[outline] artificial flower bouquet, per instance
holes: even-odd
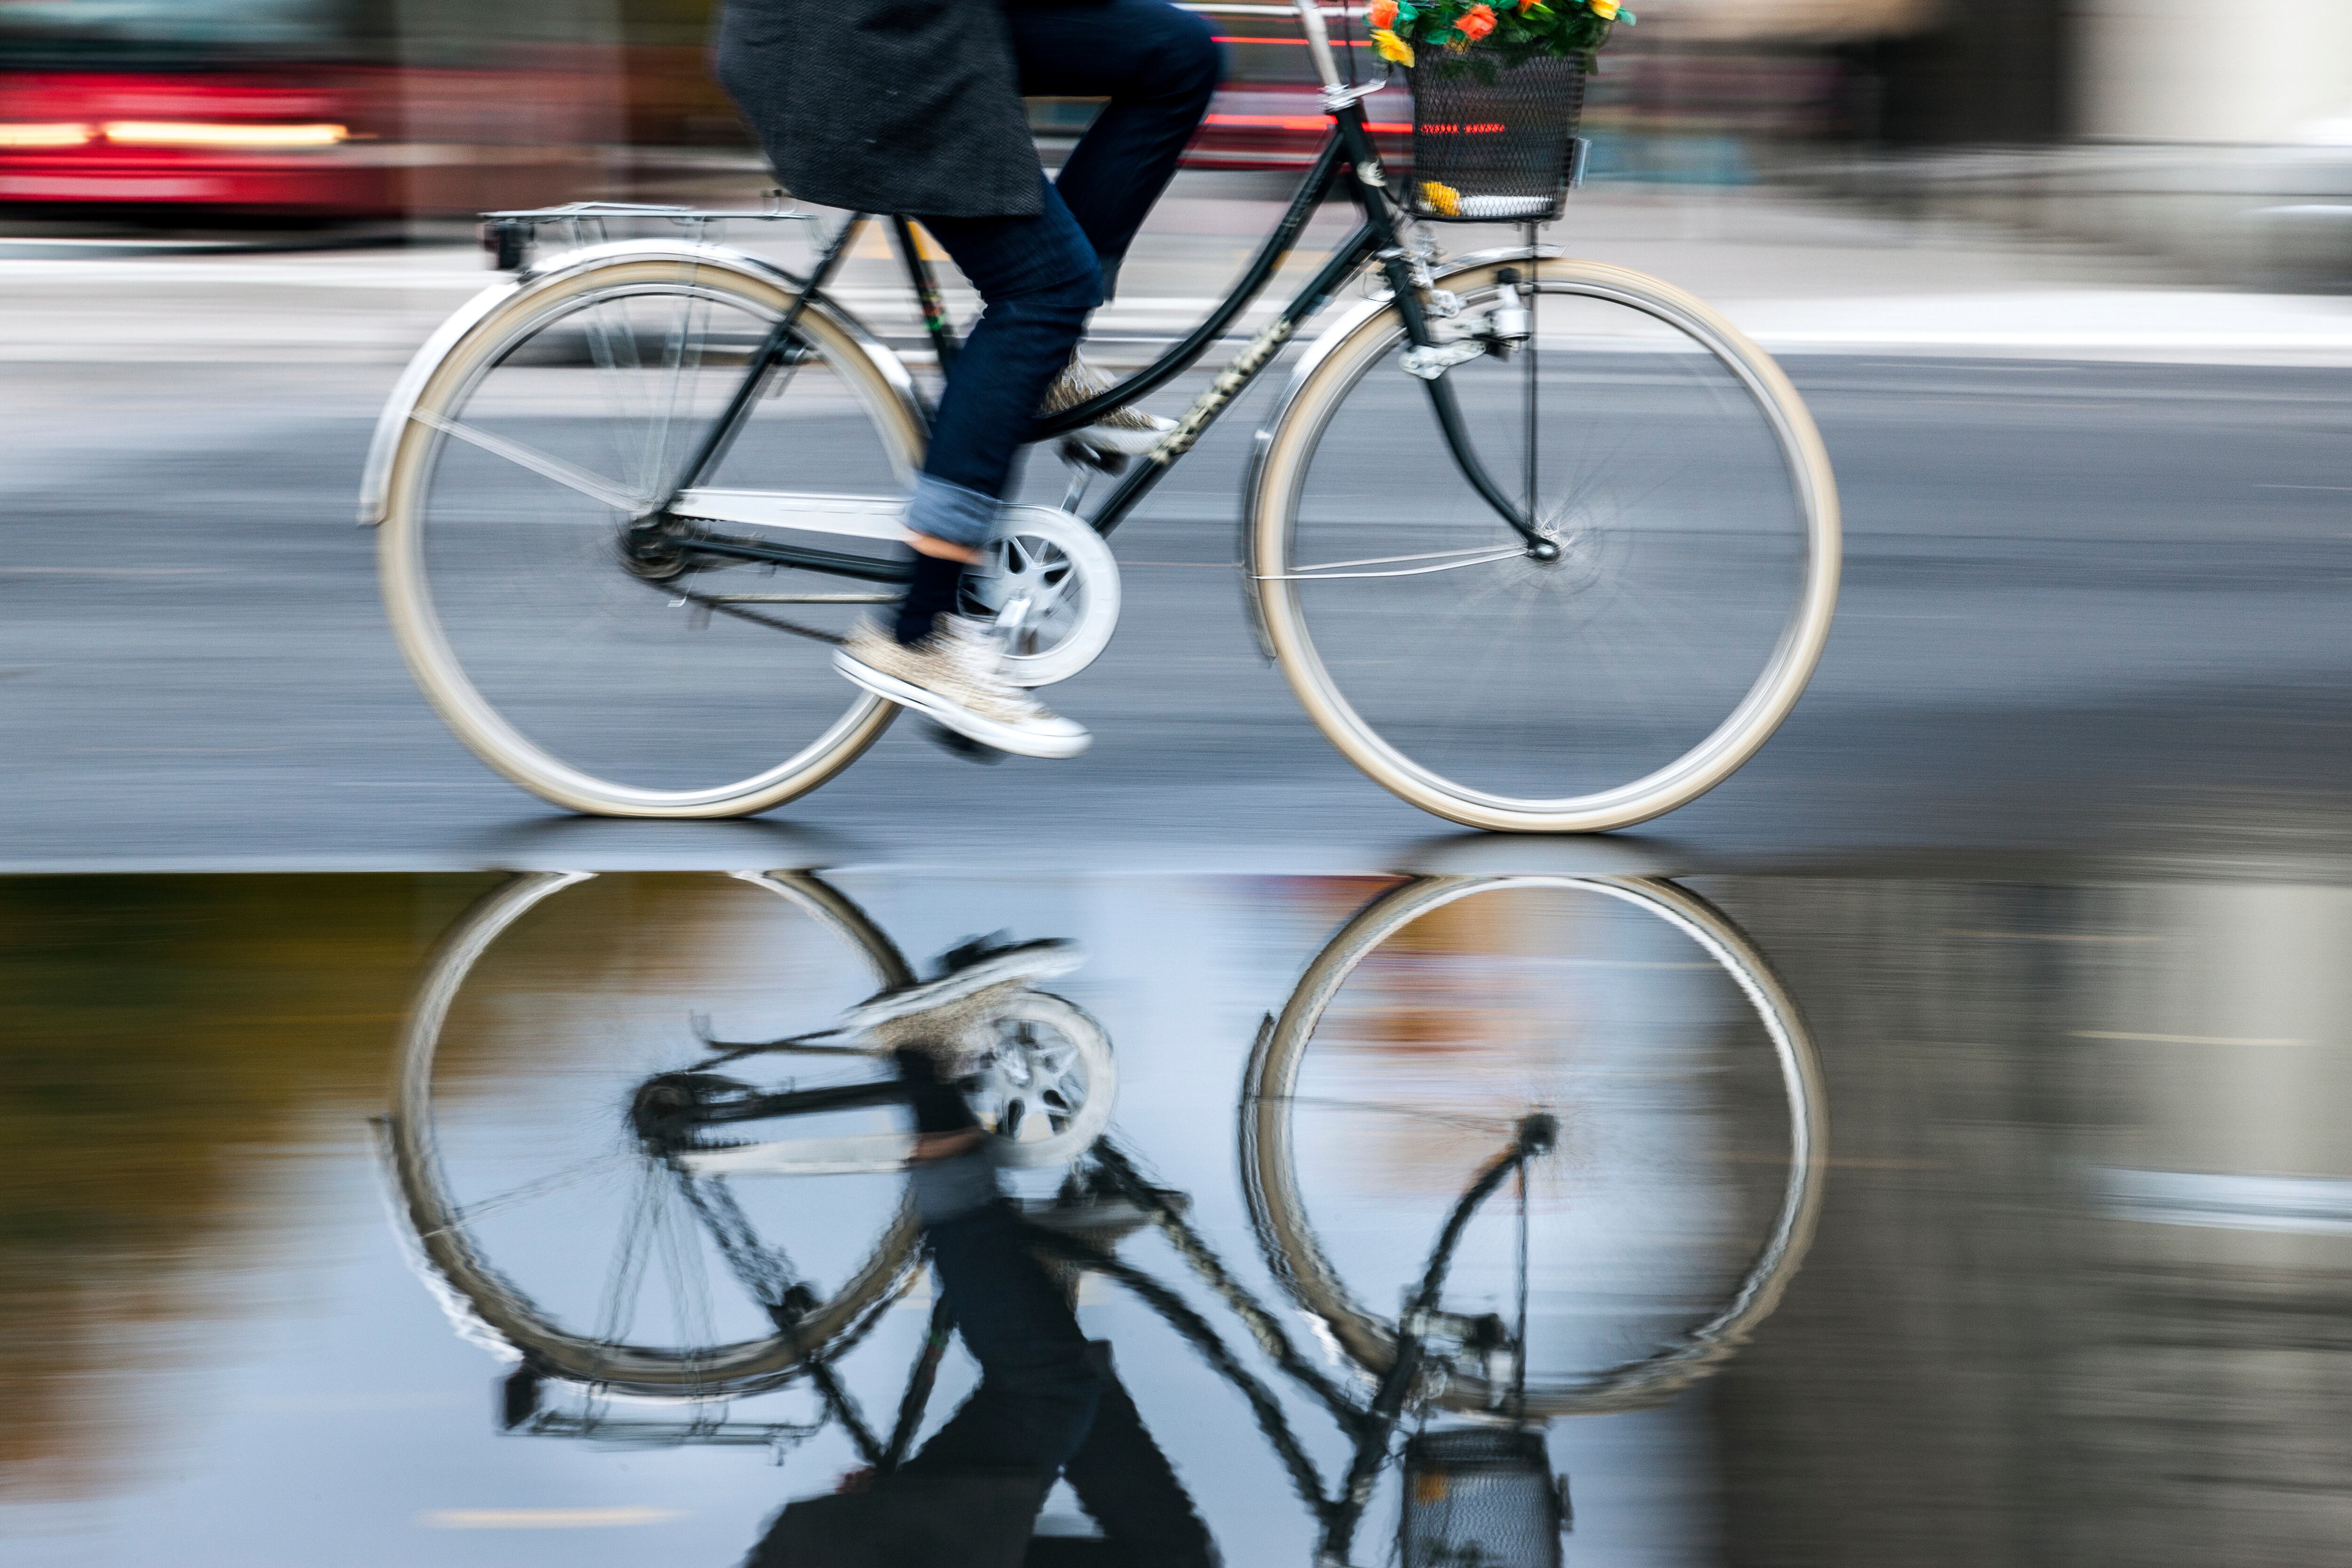
[[[1508,68],[1539,58],[1575,58],[1590,71],[1593,56],[1618,21],[1633,26],[1636,18],[1615,0],[1371,0],[1366,11],[1372,44],[1382,60],[1450,77],[1468,71],[1491,83],[1497,67]]]

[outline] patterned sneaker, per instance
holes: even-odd
[[[900,646],[887,629],[874,621],[862,621],[835,655],[835,666],[854,683],[877,695],[913,710],[972,740],[1013,754],[1049,759],[1072,758],[1087,749],[1092,737],[1081,725],[1055,714],[1003,677],[1001,648],[981,626],[966,617],[942,615],[922,644]]]
[[[1069,438],[1099,451],[1138,456],[1151,450],[1177,423],[1128,405],[1113,409],[1096,423],[1070,433]],[[1112,382],[1075,354],[1070,363],[1049,387],[1037,413],[1048,416],[1074,406],[1110,388]]]
[[[933,980],[880,993],[843,1014],[835,1030],[860,1038],[879,1055],[909,1048],[922,1051],[939,1063],[940,1078],[951,1082],[971,1076],[996,1046],[993,1026],[1001,1008],[1014,995],[1039,982],[1066,974],[1084,963],[1084,952],[1071,942],[1051,939],[995,947],[970,944],[945,956],[946,972]]]

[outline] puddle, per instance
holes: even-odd
[[[1573,1500],[1568,1557],[1615,1564],[2340,1562],[2352,1525],[2341,1413],[2352,1390],[2351,889],[2213,880],[2063,886],[1861,878],[954,876],[822,873],[16,879],[0,882],[0,1531],[12,1563],[361,1564],[642,1562],[786,1563],[863,1531],[870,1561],[1014,1561],[1033,1511],[1032,1562],[1305,1563],[1344,1537],[1349,1562],[1555,1563],[1559,1489]],[[977,1068],[1000,1181],[1049,1265],[1042,1299],[1002,1281],[1007,1248],[941,1227],[935,1268],[908,1206],[905,1112],[857,1098],[877,1065],[822,1030],[965,939],[992,932],[1075,944],[994,958],[1006,986],[922,1028]],[[979,1371],[961,1341],[925,1357],[950,1317],[1033,1350],[1074,1311],[1093,1413],[1054,1417],[1043,1373],[966,1406]],[[1044,1431],[1080,1448],[1042,1509],[1020,1475],[943,1461],[959,1441],[1003,1460]],[[778,1513],[893,1451],[928,1457],[850,1502]],[[1400,1353],[1422,1368],[1392,1428],[1369,1416]],[[1441,1235],[1460,1215],[1435,1293],[1420,1297]],[[1339,1501],[1352,1463],[1372,1479],[1360,1510]]]

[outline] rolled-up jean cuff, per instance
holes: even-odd
[[[915,491],[906,515],[906,526],[913,531],[977,550],[992,541],[996,531],[1000,504],[995,499],[927,473],[918,476]]]

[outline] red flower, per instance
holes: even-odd
[[[1482,3],[1472,6],[1454,21],[1454,28],[1463,35],[1467,41],[1474,43],[1493,32],[1496,26],[1496,17],[1489,5]]]
[[[1375,29],[1393,29],[1398,13],[1398,0],[1372,0],[1368,12],[1368,17],[1370,26]]]

